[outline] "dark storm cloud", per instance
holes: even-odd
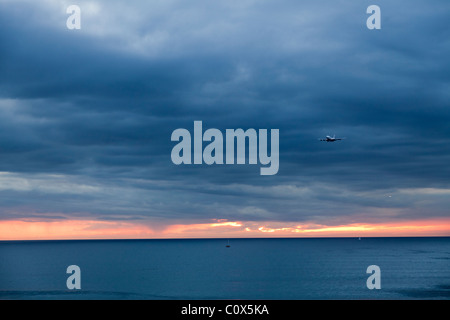
[[[382,8],[382,30],[368,30],[365,25],[367,6],[373,3],[347,2],[285,1],[281,2],[231,1],[226,3],[197,1],[191,3],[138,1],[126,5],[118,1],[93,3],[80,1],[83,17],[81,30],[71,32],[65,28],[66,13],[61,2],[2,1],[0,5],[0,171],[7,172],[1,176],[2,218],[21,215],[14,208],[34,207],[34,216],[55,212],[109,219],[145,219],[197,219],[208,218],[293,221],[367,218],[382,208],[393,213],[385,219],[421,218],[430,202],[435,204],[427,216],[443,216],[448,205],[450,145],[450,80],[448,15],[450,6],[446,1],[411,1],[407,7],[385,1],[376,3]],[[182,127],[192,131],[194,120],[202,120],[205,128],[280,128],[280,170],[276,176],[261,177],[257,166],[174,166],[170,160],[172,130]],[[343,142],[324,143],[317,140],[328,134],[347,137]],[[416,194],[405,191],[418,188]]]

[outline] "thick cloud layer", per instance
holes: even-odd
[[[72,217],[88,217],[102,219],[139,219],[147,221],[199,221],[212,219],[286,221],[316,221],[324,224],[418,219],[448,216],[450,180],[450,31],[448,20],[450,5],[447,1],[409,1],[407,5],[377,0],[382,12],[382,30],[368,30],[366,25],[368,1],[77,1],[3,1],[0,6],[0,219],[64,219]],[[280,169],[276,176],[259,176],[259,165],[207,165],[176,166],[171,161],[171,132],[179,127],[193,131],[193,120],[202,120],[205,128],[280,129]],[[81,7],[82,30],[67,30],[65,9],[72,3]],[[329,144],[317,140],[328,134],[345,137],[344,141]]]

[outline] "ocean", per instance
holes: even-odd
[[[226,247],[228,239],[115,240],[20,241],[0,241],[0,299],[24,300],[44,299],[169,300],[214,300],[218,299],[317,300],[342,299],[346,300],[373,299],[429,299],[448,300],[450,296],[450,237],[428,237],[424,238],[329,238],[229,239],[230,248]],[[68,289],[67,280],[71,275],[66,269],[75,264],[80,270],[78,279],[81,289]],[[372,265],[379,266],[378,280],[381,289],[368,289],[367,280],[373,275],[367,272],[367,268]]]

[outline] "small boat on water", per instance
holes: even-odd
[[[229,248],[230,247],[229,240],[228,241],[226,247]]]

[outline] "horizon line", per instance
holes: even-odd
[[[160,240],[233,240],[231,239],[240,240],[253,240],[258,239],[262,240],[273,239],[318,239],[370,239],[387,238],[450,238],[450,235],[446,236],[359,236],[334,236],[312,237],[243,237],[191,237],[169,238],[90,238],[78,239],[74,238],[66,239],[26,239],[4,240],[0,240],[0,243],[9,242],[41,242],[64,241],[137,241]]]

